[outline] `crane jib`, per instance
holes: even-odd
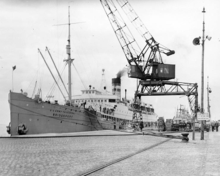
[[[144,24],[139,17],[130,4],[127,0],[116,0],[116,4],[113,0],[100,0],[106,14],[113,29],[120,44],[128,62],[130,66],[130,71],[129,75],[131,78],[159,80],[167,80],[175,78],[175,65],[169,64],[164,64],[162,58],[161,53],[167,56],[173,55],[176,52],[173,50],[171,50],[163,46],[157,42],[147,29]],[[120,7],[133,26],[134,26],[138,33],[143,37],[145,42],[145,45],[142,50],[133,36],[130,29],[129,30],[128,26],[117,8]]]

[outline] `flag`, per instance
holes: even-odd
[[[12,67],[13,71],[16,69],[16,66],[14,66]]]

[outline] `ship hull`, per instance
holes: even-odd
[[[134,112],[128,111],[127,107],[122,106],[118,106],[113,114],[106,113],[97,109],[90,108],[86,108],[83,106],[71,106],[55,104],[52,104],[48,102],[39,101],[39,99],[33,99],[26,96],[25,94],[12,92],[10,91],[9,95],[10,117],[10,126],[8,131],[12,136],[22,134],[18,131],[20,126],[24,125],[27,130],[23,134],[32,134],[55,133],[65,133],[78,132],[100,130],[113,130],[128,129],[132,121],[133,117],[132,116]],[[143,114],[143,122],[154,121],[156,120],[155,115],[149,115]]]
[[[98,130],[102,130],[103,128],[100,123],[99,123],[95,114],[89,112],[85,108],[81,107],[68,106],[55,104],[51,104],[47,102],[40,102],[36,100],[29,98],[22,93],[18,93],[10,92],[9,94],[10,116],[10,135],[18,135],[18,126],[24,124],[27,129],[28,129],[26,134],[30,134],[53,133],[62,133],[77,132]]]

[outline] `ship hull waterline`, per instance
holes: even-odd
[[[18,128],[19,126],[24,125],[27,130],[24,134],[35,134],[58,133],[63,133],[82,132],[86,131],[109,130],[126,130],[131,129],[132,116],[129,116],[125,119],[117,118],[117,113],[109,115],[90,108],[86,108],[82,105],[83,106],[74,105],[76,106],[71,106],[55,104],[52,104],[48,102],[39,101],[39,99],[33,99],[26,96],[25,94],[12,92],[10,90],[9,95],[10,117],[10,132],[11,136],[19,135]]]
[[[51,104],[47,102],[40,102],[36,100],[30,98],[21,93],[10,92],[9,95],[10,117],[10,133],[13,137],[13,135],[18,135],[18,126],[22,124],[28,129],[27,134],[31,134],[54,133],[62,133],[79,132],[86,131],[103,130],[102,126],[97,119],[95,114],[89,111],[82,107],[70,106],[54,104]]]

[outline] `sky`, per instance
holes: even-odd
[[[111,79],[116,77],[117,72],[124,68],[128,63],[99,0],[62,0],[64,1],[52,0],[45,1],[23,0],[2,0],[0,3],[0,29],[1,33],[0,42],[0,124],[8,124],[10,119],[10,114],[8,100],[8,94],[10,90],[17,92],[21,89],[27,93],[31,98],[36,82],[36,90],[42,89],[43,98],[45,98],[54,83],[53,79],[38,51],[38,47],[47,61],[56,77],[57,75],[49,56],[45,49],[47,46],[51,54],[62,75],[67,87],[67,66],[62,73],[65,64],[63,60],[67,58],[65,48],[67,43],[68,29],[66,25],[58,25],[68,23],[68,6],[70,6],[71,22],[76,24],[71,25],[71,54],[74,61],[74,67],[72,67],[72,89],[74,95],[81,94],[80,90],[88,88],[91,85],[99,90],[103,79],[102,74],[102,69],[105,69],[105,78],[108,90],[111,91]],[[209,76],[209,85],[213,91],[210,95],[211,115],[213,120],[220,120],[218,109],[220,97],[220,83],[219,79],[220,71],[219,67],[220,63],[220,23],[219,19],[220,15],[220,1],[216,0],[165,0],[129,0],[130,3],[142,21],[155,39],[168,48],[175,51],[174,55],[167,57],[163,56],[163,61],[168,64],[176,64],[176,78],[179,82],[198,83],[199,105],[201,102],[201,71],[202,49],[201,45],[194,46],[192,42],[195,37],[202,36],[203,6],[206,10],[205,17],[205,34],[213,38],[205,41],[204,78],[205,78],[204,107],[207,112],[207,96],[206,89]],[[171,96],[163,97],[159,96],[157,97],[143,97],[143,101],[153,105],[158,116],[162,116],[168,119],[174,117],[177,107],[183,105],[189,110],[188,99],[184,96]],[[126,75],[122,77],[122,98],[124,95],[124,89],[127,89],[128,98],[133,98],[137,80],[129,78]],[[62,95],[56,87],[54,94],[56,100],[63,102]],[[137,33],[134,35],[138,42],[143,43]],[[12,72],[12,67],[16,65],[16,69]]]

